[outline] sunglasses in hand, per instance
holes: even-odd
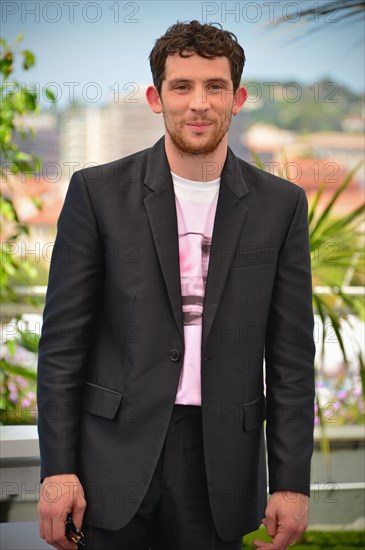
[[[72,515],[68,512],[67,517],[65,524],[65,531],[66,537],[73,541],[74,542],[78,545],[78,547],[86,548],[86,543],[85,538],[83,532],[76,527],[72,519]]]

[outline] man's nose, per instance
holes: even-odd
[[[210,104],[208,98],[207,91],[203,88],[197,87],[193,92],[191,98],[190,104],[190,108],[195,111],[204,111],[209,109],[210,108]]]

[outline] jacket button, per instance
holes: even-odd
[[[171,349],[169,356],[170,360],[175,362],[180,360],[181,356],[181,352],[177,349],[173,349],[172,351]]]

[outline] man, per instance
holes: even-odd
[[[307,526],[310,460],[313,446],[313,322],[306,196],[300,187],[257,169],[235,156],[226,144],[231,117],[241,110],[247,95],[240,82],[245,56],[234,35],[217,27],[194,22],[175,24],[157,41],[150,56],[154,85],[147,88],[147,100],[154,113],[164,115],[166,134],[151,148],[109,164],[74,173],[59,220],[50,273],[39,354],[39,429],[43,483],[38,510],[41,536],[57,549],[77,548],[64,536],[66,516],[70,512],[76,526],[83,529],[88,548],[131,550],[239,550],[243,534],[258,528],[262,520],[273,542],[254,541],[257,548],[285,549],[297,539]],[[263,426],[266,421],[270,500],[266,506],[266,471]],[[264,355],[266,390],[264,395]]]

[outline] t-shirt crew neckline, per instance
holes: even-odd
[[[210,191],[214,190],[219,186],[221,178],[220,177],[214,180],[208,182],[200,181],[196,181],[183,178],[174,173],[175,172],[170,171],[174,181],[174,185],[182,187],[185,189],[189,189],[199,191]]]

